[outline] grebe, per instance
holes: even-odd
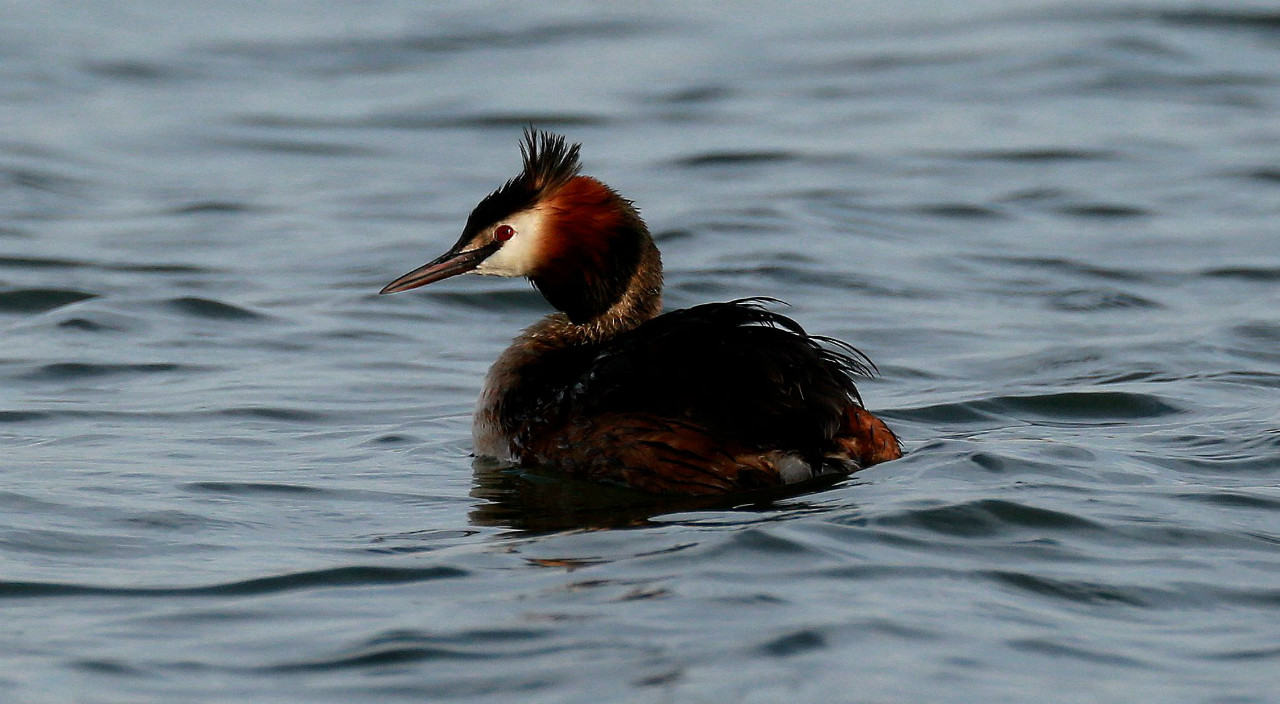
[[[662,267],[658,250],[634,205],[597,179],[580,175],[579,144],[567,145],[564,137],[528,128],[521,146],[523,171],[480,202],[471,213],[457,243],[443,255],[389,283],[380,293],[405,291],[463,273],[528,278],[556,311],[520,334],[488,371],[473,423],[474,453],[530,466],[554,466],[574,477],[622,485],[658,494],[706,495],[774,487],[828,475],[842,475],[901,456],[900,442],[886,425],[863,408],[854,377],[869,375],[873,367],[867,357],[843,342],[807,334],[794,320],[765,309],[763,297],[708,304],[661,314]]]

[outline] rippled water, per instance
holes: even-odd
[[[0,13],[0,443],[4,483],[0,493],[0,687],[19,702],[253,701],[822,702],[1273,702],[1280,685],[1280,16],[1271,5],[1216,2],[851,4],[471,5],[405,3],[162,3],[9,3]],[[665,253],[669,307],[754,295],[782,297],[808,329],[857,343],[881,368],[863,395],[903,436],[910,454],[823,491],[741,505],[655,502],[614,490],[471,465],[468,415],[487,364],[546,304],[522,282],[472,278],[393,298],[376,296],[379,286],[451,245],[473,203],[518,169],[517,137],[529,122],[583,142],[586,169],[640,204]]]

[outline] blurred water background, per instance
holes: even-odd
[[[807,3],[48,2],[19,0],[0,7],[0,670],[5,702],[1280,702],[1280,14],[1273,3],[1238,1]],[[650,502],[545,477],[472,467],[468,417],[487,364],[547,306],[524,282],[468,278],[389,298],[377,288],[452,244],[473,204],[517,170],[519,130],[530,123],[582,142],[586,169],[638,203],[665,253],[669,308],[760,294],[784,299],[809,330],[854,342],[880,366],[863,397],[903,435],[910,455],[825,490],[746,506]]]

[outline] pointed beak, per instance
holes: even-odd
[[[501,242],[495,242],[490,244],[467,250],[462,249],[461,243],[436,259],[398,278],[387,285],[379,292],[382,294],[395,293],[416,288],[473,270],[488,257],[499,249]]]

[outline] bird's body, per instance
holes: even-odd
[[[796,322],[764,308],[767,298],[714,303],[661,314],[662,269],[658,250],[634,207],[598,180],[578,175],[578,146],[566,147],[563,138],[531,131],[525,136],[523,172],[476,206],[458,243],[446,254],[386,286],[384,293],[406,290],[463,272],[528,277],[557,310],[523,332],[493,365],[486,380],[474,421],[475,452],[528,465],[553,465],[574,476],[665,494],[716,494],[784,485],[830,474],[843,474],[902,455],[896,437],[881,421],[862,408],[854,377],[869,373],[871,362],[847,344],[806,334]]]

